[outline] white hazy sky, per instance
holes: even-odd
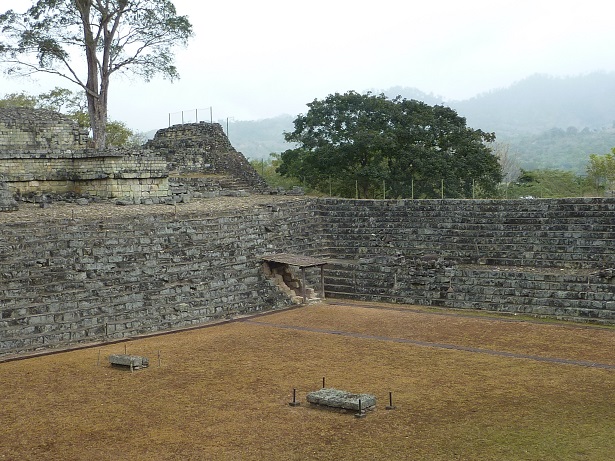
[[[194,117],[194,109],[199,109],[199,119],[209,118],[209,107],[213,108],[213,120],[247,120],[271,117],[284,113],[295,115],[308,111],[305,104],[335,92],[381,90],[394,86],[412,87],[441,96],[443,101],[469,98],[483,92],[507,86],[537,72],[561,77],[599,71],[615,71],[615,31],[608,0],[424,0],[380,0],[376,2],[359,2],[355,0],[312,0],[306,3],[283,0],[174,0],[179,13],[188,15],[196,33],[188,48],[177,50],[176,61],[182,79],[172,84],[159,78],[147,84],[135,78],[117,76],[111,83],[109,109],[111,118],[124,121],[133,129],[145,131],[167,126],[170,112],[174,123],[181,122],[180,110],[186,111],[186,121]],[[36,81],[22,82],[0,76],[0,94],[24,90],[35,95],[60,85],[71,89],[70,83],[40,75]],[[30,0],[0,0],[0,13],[10,9],[23,10],[30,5]]]

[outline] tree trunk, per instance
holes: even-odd
[[[106,145],[106,128],[108,116],[107,115],[107,106],[109,82],[109,77],[104,74],[101,78],[101,82],[100,89],[96,88],[94,89],[98,96],[91,96],[88,92],[88,108],[90,116],[94,148],[97,150],[105,149]]]
[[[106,146],[106,136],[107,114],[107,107],[105,102],[106,96],[101,93],[99,96],[95,97],[88,95],[88,109],[90,117],[90,123],[92,132],[94,147],[97,150],[103,150]]]
[[[107,103],[108,76],[102,76],[99,89],[99,72],[98,74],[99,63],[97,55],[97,42],[92,31],[92,27],[90,21],[90,12],[92,5],[92,0],[79,0],[75,3],[80,13],[84,32],[85,44],[85,49],[88,71],[88,76],[85,88],[88,106],[88,110],[93,137],[94,147],[97,151],[105,148],[106,144]]]

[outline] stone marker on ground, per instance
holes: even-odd
[[[111,365],[116,366],[121,366],[130,367],[136,369],[148,367],[149,361],[146,357],[129,355],[123,354],[114,354],[109,356],[109,361]]]
[[[317,391],[311,392],[307,394],[306,398],[308,402],[316,405],[359,411],[359,399],[361,402],[361,410],[366,410],[373,409],[376,404],[376,396],[369,394],[356,394],[345,391],[332,388],[324,388]]]

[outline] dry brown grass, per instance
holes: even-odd
[[[356,306],[315,305],[241,322],[127,342],[128,353],[150,356],[152,367],[132,373],[108,367],[106,356],[124,351],[124,343],[0,364],[0,460],[236,460],[372,459],[449,460],[612,460],[615,446],[615,370],[561,364],[333,334],[279,328],[264,323],[418,340],[537,356],[590,361],[614,365],[615,330],[599,328],[524,322],[501,322],[491,318],[437,315],[427,312],[368,309]],[[350,414],[313,409],[304,402],[305,393],[319,388],[324,375],[330,387],[377,394],[378,408],[362,420]],[[303,402],[298,408],[288,406],[294,387]],[[389,391],[393,391],[397,410],[385,411]],[[157,352],[161,350],[162,367],[158,367]],[[97,367],[99,350],[103,359]]]

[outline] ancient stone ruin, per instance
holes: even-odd
[[[218,124],[191,124],[162,130],[141,150],[92,152],[85,144],[84,133],[57,114],[6,109],[0,113],[0,210],[11,211],[25,198],[35,199],[55,194],[85,194],[102,202],[85,208],[67,202],[44,209],[27,205],[13,213],[0,213],[0,357],[85,343],[112,341],[290,306],[293,301],[308,300],[314,293],[303,288],[324,286],[325,297],[410,304],[459,309],[477,309],[615,325],[615,198],[579,198],[536,200],[365,200],[257,195],[245,198],[219,197],[233,191],[237,196],[266,189],[242,156],[233,150]],[[118,207],[113,203],[124,197],[127,203],[174,203],[178,206]],[[304,272],[313,263],[286,258],[276,261],[283,253],[315,259],[317,269]],[[287,272],[283,265],[294,266],[302,272]],[[317,270],[325,260],[324,275]]]
[[[268,191],[268,186],[249,163],[243,155],[234,149],[220,124],[202,122],[190,124],[175,125],[165,129],[158,130],[154,138],[146,143],[145,147],[151,149],[166,160],[171,191],[177,195],[190,191],[197,196],[212,197],[220,195],[242,195],[238,191],[253,191],[261,193]]]
[[[116,367],[121,367],[128,368],[131,370],[136,369],[147,368],[149,365],[149,360],[147,357],[131,355],[123,354],[111,354],[108,358],[110,365]]]
[[[201,123],[175,126],[157,131],[155,138],[141,148],[108,149],[97,151],[88,147],[87,130],[80,129],[71,119],[53,111],[24,108],[0,108],[0,199],[0,211],[15,210],[15,202],[7,198],[7,192],[17,199],[44,202],[63,197],[85,197],[95,200],[119,199],[122,204],[148,204],[186,202],[192,197],[209,197],[221,195],[246,195],[252,192],[264,192],[268,187],[241,153],[235,151],[219,124]]]

